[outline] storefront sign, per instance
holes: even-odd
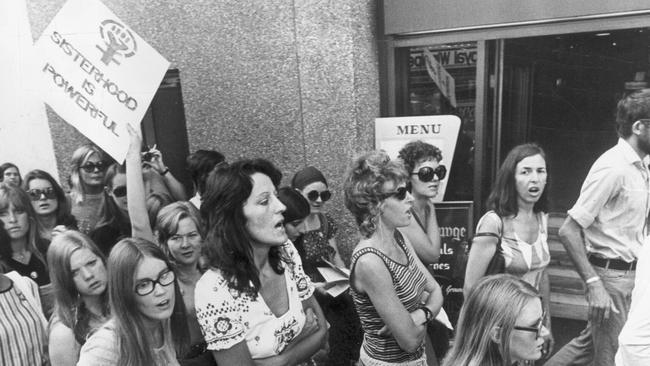
[[[375,148],[385,150],[392,159],[397,158],[399,150],[410,141],[421,140],[437,147],[441,150],[443,158],[440,163],[446,166],[448,171],[447,177],[440,182],[439,195],[433,200],[440,203],[444,196],[449,176],[453,171],[452,163],[461,122],[460,117],[453,115],[441,115],[437,116],[425,116],[378,118],[375,121]]]
[[[477,61],[477,50],[475,46],[473,48],[437,50],[433,48],[429,48],[428,51],[435,59],[439,63],[446,69],[449,69],[463,67],[475,66]],[[420,49],[415,49],[410,52],[409,59],[409,68],[413,69],[416,68],[425,68],[426,64],[425,57],[423,53],[424,51]]]
[[[439,203],[435,204],[436,214],[440,230],[441,241],[440,258],[438,262],[430,266],[435,278],[442,290],[444,298],[443,305],[453,325],[455,326],[463,300],[463,285],[468,253],[468,243],[472,235],[472,223],[473,201],[458,201]]]
[[[41,59],[37,72],[40,76],[44,100],[66,121],[104,150],[120,163],[125,159],[129,140],[126,123],[131,124],[137,131],[144,115],[169,65],[168,61],[155,50],[98,0],[69,0],[51,22],[35,45],[36,53]]]
[[[449,101],[452,106],[456,108],[455,80],[445,69],[440,62],[438,62],[431,52],[425,49],[423,52],[425,60],[425,64],[428,74],[441,92]]]

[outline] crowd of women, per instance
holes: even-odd
[[[344,202],[358,225],[360,237],[346,266],[337,241],[337,220],[324,209],[333,194],[323,173],[311,165],[295,173],[288,187],[279,187],[283,174],[265,159],[246,159],[228,163],[219,152],[199,150],[187,160],[195,194],[191,199],[164,163],[161,153],[153,148],[142,155],[139,135],[130,129],[131,142],[124,166],[113,162],[97,147],[85,144],[73,153],[67,192],[46,171],[34,170],[21,177],[18,167],[9,163],[0,166],[0,325],[0,364],[10,365],[422,365],[506,365],[531,363],[551,353],[548,278],[544,270],[550,259],[546,237],[546,169],[544,152],[532,143],[513,148],[502,165],[488,201],[489,211],[479,222],[467,267],[464,305],[449,349],[451,331],[439,321],[444,295],[427,266],[439,260],[441,242],[433,200],[446,173],[440,149],[418,140],[405,145],[395,160],[382,151],[370,151],[352,161],[344,183]],[[333,294],[321,268],[332,268],[349,274],[349,291]],[[501,268],[492,272],[494,258],[501,257]]]

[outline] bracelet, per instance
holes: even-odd
[[[431,310],[425,306],[423,305],[422,305],[417,309],[421,309],[425,314],[425,322],[421,324],[426,324],[433,320],[433,314]]]
[[[162,172],[160,173],[162,177],[163,176],[166,175],[170,170],[171,169],[167,168]]]
[[[601,279],[599,276],[594,276],[589,278],[585,281],[585,284],[590,285],[588,284],[594,283],[602,280]]]

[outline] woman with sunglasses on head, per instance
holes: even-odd
[[[185,355],[178,355],[181,365],[215,365],[214,359],[207,349],[196,315],[194,300],[196,284],[204,272],[200,267],[204,235],[200,214],[193,204],[189,202],[175,202],[164,207],[159,213],[156,221],[155,232],[157,241],[173,265],[184,304],[186,310],[190,349]]]
[[[505,272],[521,278],[539,291],[542,296],[544,309],[548,313],[550,302],[550,285],[546,268],[550,261],[550,255],[547,239],[548,201],[546,188],[548,176],[544,151],[537,144],[527,143],[515,147],[509,152],[498,171],[496,180],[487,201],[488,212],[479,220],[469,253],[465,277],[464,292],[466,297],[480,278],[484,276],[495,253],[503,257]],[[546,336],[543,351],[545,358],[550,355],[554,342],[550,331]],[[545,326],[550,330],[550,317],[546,317]]]
[[[130,136],[130,143],[126,158],[125,165],[114,163],[107,169],[104,175],[104,205],[100,219],[95,229],[91,232],[90,236],[106,257],[112,248],[120,239],[131,236],[153,241],[154,237],[149,215],[146,207],[144,181],[143,183],[140,148],[142,143],[139,135],[131,126],[126,125]]]
[[[79,358],[79,353],[87,338],[108,319],[108,306],[107,275],[105,259],[103,255],[88,236],[73,230],[69,230],[57,235],[49,246],[47,257],[55,298],[55,309],[49,324],[49,358],[52,366],[75,366]]]
[[[176,277],[171,264],[160,247],[144,239],[132,238],[125,238],[114,247],[108,259],[108,287],[111,318],[88,339],[81,349],[78,366],[107,366],[111,365],[128,366],[156,366],[179,365],[176,358],[177,350],[186,349],[187,335],[183,302],[177,292]]]
[[[57,226],[61,225],[69,229],[77,229],[76,219],[71,215],[69,203],[62,188],[50,174],[44,171],[36,169],[31,171],[26,174],[24,179],[23,188],[29,195],[33,207],[41,226],[41,237],[47,240],[51,240],[53,231]]]
[[[466,297],[457,325],[454,345],[443,362],[443,366],[493,366],[534,365],[534,361],[539,360],[542,356],[544,336],[550,332],[544,325],[545,319],[549,317],[545,311],[536,289],[523,280],[508,274],[501,274],[485,277],[478,281]]]
[[[292,187],[302,194],[308,200],[310,207],[310,213],[302,222],[299,228],[300,233],[300,245],[304,254],[301,256],[306,274],[310,276],[316,288],[316,298],[324,313],[326,318],[330,325],[329,334],[329,353],[326,365],[348,365],[358,359],[358,350],[360,345],[362,334],[351,297],[347,292],[339,295],[335,298],[327,293],[327,284],[317,268],[329,266],[328,261],[340,268],[346,267],[339,253],[337,242],[335,236],[338,230],[336,223],[322,208],[331,197],[331,193],[328,189],[328,184],[323,174],[316,167],[308,166],[295,174],[292,180]]]
[[[435,318],[442,305],[441,289],[418,258],[408,238],[402,235],[398,228],[408,226],[412,218],[411,211],[413,199],[406,187],[408,175],[400,161],[391,161],[385,151],[374,151],[365,154],[354,161],[345,182],[345,204],[355,218],[363,237],[353,252],[351,262],[350,290],[364,331],[364,337],[360,359],[364,365],[399,365],[404,366],[427,365],[424,347],[427,324]]]
[[[71,165],[71,172],[69,178],[71,210],[72,215],[77,219],[77,224],[80,231],[87,234],[95,228],[101,216],[104,204],[104,177],[109,159],[105,153],[98,147],[92,144],[84,144],[75,150],[72,156]]]
[[[313,287],[302,269],[301,260],[295,248],[288,239],[283,224],[284,205],[278,200],[276,188],[281,179],[281,172],[266,159],[240,160],[229,166],[219,167],[209,176],[202,199],[201,214],[208,229],[205,248],[210,267],[195,286],[195,302],[197,317],[209,349],[219,365],[296,365],[309,360],[324,344],[327,328],[323,314],[313,296]]]
[[[14,163],[8,162],[0,165],[0,181],[14,186],[20,187],[22,184],[22,179],[18,168]]]

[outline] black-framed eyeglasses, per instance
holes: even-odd
[[[144,279],[138,282],[135,286],[135,291],[137,295],[143,296],[147,295],[153,292],[156,284],[159,284],[164,287],[168,286],[174,282],[175,278],[175,273],[171,269],[167,269],[160,273],[157,279]]]
[[[56,197],[56,193],[52,187],[47,187],[49,188],[41,189],[31,189],[27,191],[27,192],[29,196],[32,201],[37,201],[41,199],[42,196],[46,199],[55,199]]]
[[[102,172],[103,171],[107,168],[107,164],[101,161],[100,161],[96,163],[90,162],[88,162],[80,167],[82,169],[86,172],[89,173],[96,171]]]
[[[384,193],[383,196],[384,199],[392,197],[394,197],[401,201],[405,199],[408,192],[407,188],[405,187],[400,187],[395,190],[396,191]]]
[[[428,167],[422,167],[416,172],[411,173],[411,175],[417,175],[420,181],[424,182],[428,182],[433,180],[434,176],[437,176],[439,181],[445,178],[447,171],[446,166],[442,165],[438,165],[435,169]]]
[[[313,190],[307,193],[307,198],[311,201],[317,201],[320,195],[320,199],[324,202],[328,201],[331,197],[332,193],[328,190],[325,190],[320,192],[315,190]]]
[[[518,326],[514,326],[514,329],[524,331],[533,332],[536,334],[536,338],[540,337],[541,335],[544,324],[544,321],[546,316],[546,312],[544,312],[538,323],[533,327]]]
[[[120,198],[126,196],[127,192],[127,187],[125,186],[117,186],[119,187],[115,187],[112,192],[114,196]]]

